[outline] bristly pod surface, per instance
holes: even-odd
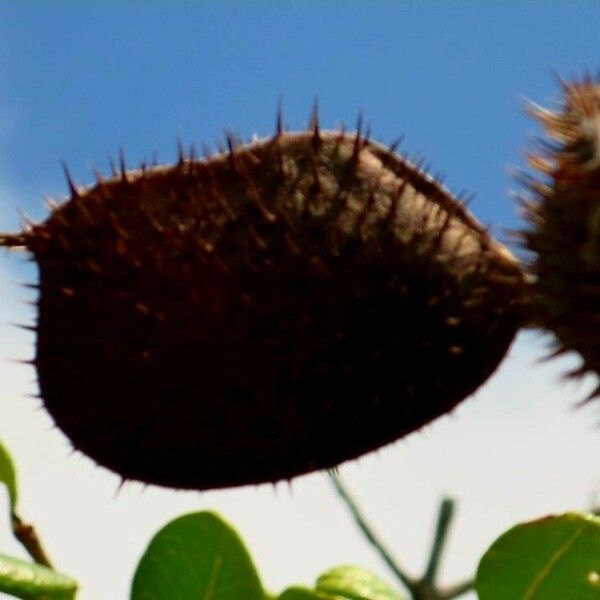
[[[316,117],[310,131],[285,132],[242,146],[229,137],[229,150],[199,160],[183,156],[177,164],[123,172],[84,188],[70,182],[71,198],[52,211],[46,221],[17,235],[0,238],[5,246],[25,246],[40,267],[36,363],[42,398],[49,412],[76,448],[125,478],[180,488],[206,489],[280,480],[335,465],[396,440],[451,410],[484,382],[502,360],[522,320],[518,290],[523,280],[519,264],[440,183],[394,152],[358,134],[320,130]]]
[[[555,334],[556,340],[555,354],[575,349],[582,357],[582,366],[570,374],[575,377],[591,372],[600,374],[600,85],[590,78],[578,82],[562,83],[564,97],[562,105],[556,110],[548,110],[532,104],[531,112],[543,126],[548,140],[540,140],[539,148],[528,155],[529,164],[537,170],[538,177],[524,179],[528,193],[522,198],[529,227],[522,233],[523,245],[534,255],[530,266],[535,279],[531,313],[537,325]],[[596,397],[600,391],[599,386],[588,398]]]

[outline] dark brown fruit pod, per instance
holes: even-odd
[[[578,82],[561,83],[564,96],[562,106],[553,111],[532,104],[530,111],[543,127],[548,139],[539,140],[538,148],[528,155],[529,164],[537,171],[538,176],[523,180],[528,192],[523,195],[524,212],[529,226],[521,235],[524,247],[533,253],[530,269],[535,278],[532,299],[532,314],[536,324],[556,335],[555,354],[575,350],[583,358],[582,367],[569,374],[577,378],[590,371],[600,375],[600,84],[590,77]],[[600,387],[590,395],[590,399],[600,393]]]
[[[514,257],[490,236],[449,191],[411,163],[359,134],[320,131],[316,122],[310,131],[283,133],[240,147],[229,137],[229,151],[199,160],[184,156],[177,164],[122,172],[83,189],[70,181],[71,198],[51,212],[47,220],[16,236],[4,236],[3,245],[23,245],[39,264],[40,288],[36,364],[43,403],[76,448],[125,478],[179,488],[207,489],[278,480],[334,466],[400,438],[452,409],[482,384],[502,360],[523,318],[519,293],[524,277]]]

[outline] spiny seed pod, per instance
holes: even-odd
[[[17,235],[0,238],[5,246],[23,246],[32,253],[41,270],[36,365],[42,397],[49,412],[77,449],[124,477],[172,487],[204,489],[278,480],[336,465],[402,437],[447,412],[481,385],[498,366],[522,320],[517,291],[523,275],[513,256],[490,236],[447,190],[414,165],[362,135],[320,131],[316,114],[310,130],[286,134],[279,125],[275,136],[239,147],[230,135],[228,150],[201,160],[182,156],[177,164],[122,172],[85,189],[70,182],[71,197],[43,222]]]
[[[543,140],[540,149],[528,156],[529,163],[541,174],[541,178],[524,180],[530,192],[523,200],[529,229],[522,234],[524,246],[535,254],[531,269],[536,279],[532,313],[538,325],[554,333],[556,337],[556,354],[573,350],[577,351],[583,359],[582,366],[569,375],[577,377],[589,372],[600,373],[600,85],[589,78],[581,82],[563,84],[564,102],[558,111],[552,111],[533,105],[531,111],[544,128],[549,140]],[[600,391],[599,386],[588,398],[596,396]]]

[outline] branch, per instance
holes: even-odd
[[[338,493],[350,511],[355,521],[362,533],[399,580],[403,584],[410,590],[415,586],[415,580],[408,575],[397,563],[383,543],[365,519],[356,503],[349,492],[345,487],[338,475],[329,472],[330,479]]]
[[[454,585],[447,588],[439,591],[439,600],[452,600],[466,593],[475,589],[475,582],[472,578],[463,582]]]
[[[21,248],[27,245],[26,244],[27,238],[25,234],[14,234],[0,233],[0,247],[5,246],[3,247]]]
[[[410,592],[414,600],[451,600],[458,597],[474,588],[474,581],[470,580],[442,589],[436,587],[436,578],[439,568],[450,525],[454,514],[455,502],[449,498],[444,498],[440,504],[434,537],[426,569],[422,578],[416,579],[409,576],[397,563],[388,550],[367,522],[350,493],[336,474],[329,472],[329,476],[336,490],[350,511],[361,532],[400,581]]]
[[[453,517],[454,509],[455,505],[453,500],[449,498],[443,498],[439,508],[436,529],[430,555],[425,573],[422,580],[434,587],[440,563],[441,556],[447,537],[450,523]]]
[[[33,525],[25,523],[13,510],[11,516],[12,529],[15,537],[24,547],[33,560],[37,563],[52,569],[53,567],[43,547],[40,539]]]

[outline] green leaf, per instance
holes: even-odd
[[[298,587],[294,586],[285,590],[276,600],[331,600],[331,596],[326,596],[319,594],[313,590],[303,587]]]
[[[229,600],[236,598],[247,600],[264,600],[265,594],[251,558],[236,530],[214,513],[200,512],[180,517],[170,522],[154,536],[139,563],[134,576],[130,600],[188,600],[192,599]]]
[[[592,515],[570,513],[561,516],[549,517],[514,527],[497,539],[483,556],[478,567],[476,587],[480,600],[584,600],[598,600],[600,596],[600,519]]]
[[[16,505],[18,496],[16,478],[16,472],[13,461],[8,451],[0,441],[0,483],[4,483],[6,485],[8,492],[11,510],[14,510]]]
[[[77,583],[73,580],[44,566],[14,558],[0,554],[0,592],[4,592],[16,597],[28,600],[74,600],[77,589]]]
[[[317,592],[328,595],[340,600],[404,600],[400,594],[372,573],[362,568],[354,566],[340,566],[327,571],[318,578],[315,588]]]

